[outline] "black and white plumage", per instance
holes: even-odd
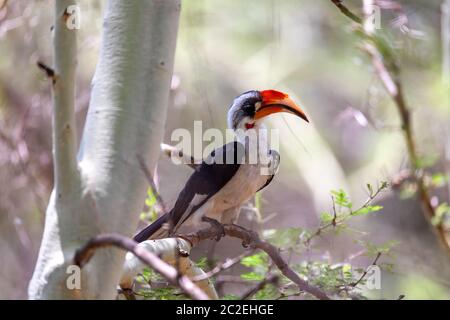
[[[150,238],[154,239],[166,237],[175,232],[182,226],[189,223],[198,224],[203,216],[211,218],[224,223],[234,223],[238,216],[241,205],[248,200],[257,192],[267,186],[272,180],[278,168],[280,156],[277,151],[266,149],[267,142],[262,135],[253,134],[264,128],[259,119],[273,113],[280,112],[287,112],[295,114],[308,121],[304,113],[286,94],[272,90],[264,91],[249,91],[237,97],[233,102],[228,113],[228,126],[236,132],[236,141],[227,144],[215,150],[198,166],[189,178],[179,195],[173,209],[139,232],[134,238],[138,243]],[[258,161],[255,163],[249,160],[251,152],[256,152]]]

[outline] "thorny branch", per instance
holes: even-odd
[[[436,214],[435,208],[432,204],[430,195],[420,166],[416,143],[414,136],[411,118],[410,109],[406,102],[400,78],[400,69],[394,55],[393,49],[384,41],[375,34],[374,26],[369,21],[374,5],[374,0],[364,0],[364,18],[366,22],[360,30],[364,39],[364,49],[372,59],[372,63],[378,76],[395,105],[400,116],[401,124],[408,153],[411,164],[414,169],[414,177],[418,187],[418,193],[425,217],[430,222]],[[442,223],[432,227],[446,251],[450,254],[450,235]],[[342,11],[342,1],[330,0]],[[359,17],[359,22],[344,13],[347,16],[354,21],[361,24],[363,20]]]
[[[209,297],[186,276],[181,276],[177,270],[162,260],[154,254],[143,248],[138,246],[138,243],[131,239],[122,235],[116,234],[103,234],[95,237],[90,240],[81,248],[76,251],[73,261],[76,266],[82,267],[87,264],[94,254],[97,249],[113,246],[132,253],[144,263],[159,273],[169,281],[170,283],[179,287],[191,298],[197,300],[209,300]]]

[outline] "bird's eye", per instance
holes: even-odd
[[[260,108],[261,106],[261,102],[259,101],[255,103],[255,108],[256,110]]]

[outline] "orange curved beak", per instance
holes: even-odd
[[[282,92],[274,90],[264,90],[260,91],[262,98],[262,102],[260,107],[256,111],[254,119],[256,120],[260,119],[274,113],[285,112],[293,114],[300,117],[307,122],[309,121],[306,115],[302,109],[286,94]]]

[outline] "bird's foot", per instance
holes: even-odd
[[[202,221],[203,221],[210,224],[212,228],[216,230],[217,235],[215,239],[217,241],[218,241],[223,237],[226,235],[224,226],[218,221],[214,219],[204,216],[202,217]]]
[[[240,229],[245,231],[245,236],[241,238],[242,240],[242,245],[245,249],[246,248],[254,247],[255,242],[258,242],[260,238],[258,233],[257,232],[253,230],[249,230],[242,227],[234,223],[233,223],[229,225],[232,226],[235,228]]]

